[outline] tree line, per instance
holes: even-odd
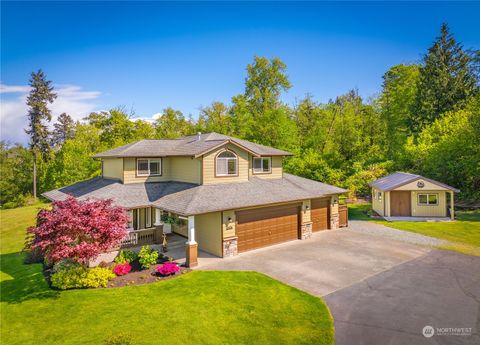
[[[443,23],[440,33],[419,64],[402,64],[391,67],[383,76],[382,90],[377,97],[366,100],[354,89],[325,103],[317,102],[312,95],[307,95],[292,106],[282,102],[282,95],[292,87],[287,72],[287,66],[278,58],[255,57],[253,62],[247,66],[244,92],[231,98],[231,103],[215,102],[201,109],[197,121],[185,116],[178,110],[166,108],[154,122],[135,119],[122,108],[92,113],[81,121],[75,121],[67,114],[62,114],[50,130],[51,114],[48,107],[56,97],[55,90],[42,71],[32,73],[30,81],[31,91],[27,100],[29,125],[26,131],[30,138],[29,146],[0,144],[1,175],[0,188],[2,207],[14,207],[28,202],[31,193],[42,192],[94,177],[101,173],[101,163],[92,159],[93,154],[145,138],[159,139],[174,138],[199,132],[217,132],[290,151],[295,155],[284,160],[284,171],[349,189],[351,195],[364,196],[369,194],[368,182],[396,170],[418,173],[454,186],[462,190],[460,198],[466,200],[480,200],[480,108],[479,77],[480,55],[478,51],[466,51],[449,30],[447,25]]]

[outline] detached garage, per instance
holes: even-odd
[[[441,219],[446,218],[454,219],[454,194],[460,191],[455,188],[434,180],[418,175],[401,172],[396,172],[370,183],[372,190],[372,209],[378,214],[388,220],[403,219],[401,218],[414,220],[414,217]]]

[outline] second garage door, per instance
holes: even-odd
[[[238,252],[242,252],[283,242],[298,239],[298,216],[300,205],[286,205],[282,206],[260,208],[236,212],[236,230],[238,238]]]
[[[329,229],[329,222],[330,214],[329,210],[330,204],[330,198],[322,198],[318,199],[311,199],[311,208],[312,230],[313,232]]]

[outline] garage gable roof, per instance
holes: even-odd
[[[390,191],[409,183],[418,180],[424,180],[430,182],[439,186],[458,193],[460,190],[445,184],[425,177],[420,175],[413,174],[402,172],[396,172],[391,174],[369,183],[369,186],[380,190],[385,192]]]

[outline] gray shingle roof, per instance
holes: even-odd
[[[147,139],[115,148],[111,150],[100,153],[94,156],[95,158],[118,157],[155,157],[178,156],[199,156],[227,143],[231,143],[244,148],[249,151],[257,155],[267,155],[271,156],[280,155],[291,155],[291,153],[262,145],[216,133],[207,133],[205,134],[188,136],[176,139],[169,139],[155,140]]]
[[[42,194],[52,200],[63,200],[70,194],[82,200],[90,198],[104,199],[111,198],[117,205],[128,208],[153,206],[182,215],[193,215],[223,210],[235,209],[260,205],[316,198],[346,192],[346,190],[311,180],[288,174],[284,174],[282,179],[263,179],[253,176],[248,182],[208,185],[198,185],[176,182],[166,182],[123,184],[118,181],[96,178]]]
[[[389,191],[409,183],[420,179],[428,181],[432,183],[453,191],[458,193],[460,190],[450,186],[434,180],[419,175],[402,172],[396,172],[391,174],[369,183],[371,187],[378,189],[382,191]]]

